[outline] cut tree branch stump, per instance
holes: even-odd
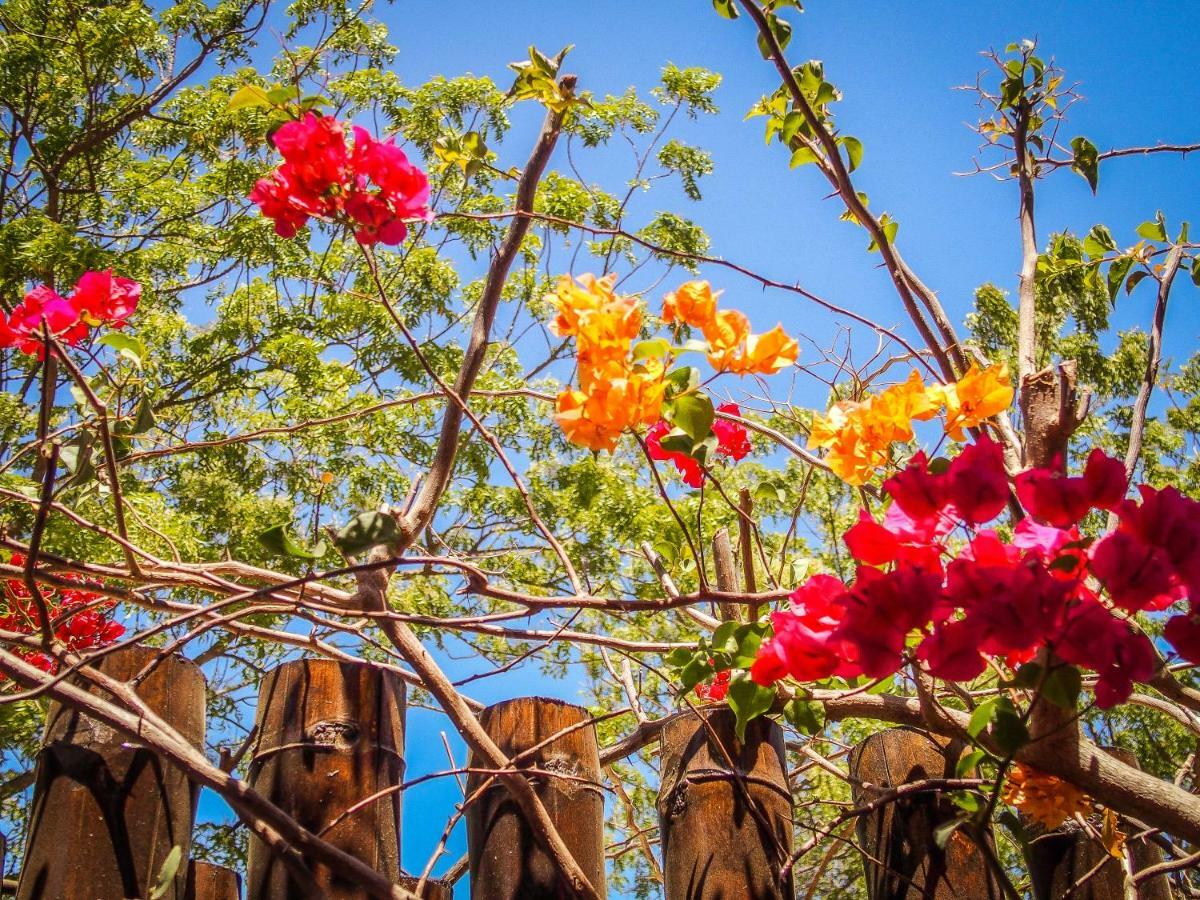
[[[405,684],[391,672],[366,664],[320,659],[305,659],[286,663],[268,673],[261,684],[249,776],[251,787],[294,818],[300,825],[394,881],[400,877],[401,786],[404,775]],[[263,842],[251,836],[247,867],[247,900],[284,900],[305,895],[306,886],[297,885],[285,864]],[[343,878],[321,863],[311,863],[314,886],[334,900],[358,900],[370,896],[365,889]]]
[[[791,900],[795,894],[790,876],[781,884],[779,876],[792,851],[793,815],[782,728],[763,716],[748,723],[745,742],[737,740],[733,711],[723,708],[675,718],[664,727],[661,742],[661,785],[658,802],[666,900]]]
[[[928,791],[899,798],[858,818],[857,830],[870,900],[951,900],[955,898],[998,900],[1004,896],[992,874],[984,851],[961,828],[954,831],[942,850],[933,839],[938,826],[955,818],[960,810],[940,792]],[[855,746],[849,760],[855,804],[864,805],[878,798],[879,791],[862,788],[862,783],[885,789],[928,779],[954,778],[961,745],[916,729],[896,728],[875,734]]]
[[[229,868],[208,862],[193,860],[188,864],[188,879],[185,900],[240,900],[241,892],[241,879],[237,872]]]
[[[523,697],[492,705],[481,712],[478,721],[508,759],[536,747],[516,763],[518,768],[531,771],[529,778],[554,825],[582,871],[601,897],[605,896],[604,807],[598,745],[594,725],[579,726],[590,718],[585,709],[555,699]],[[574,896],[553,859],[548,856],[505,785],[495,780],[466,810],[472,900],[560,900]],[[490,775],[482,771],[471,771],[467,783],[468,797],[481,788]],[[470,767],[480,765],[472,753]]]
[[[48,710],[44,743],[38,759],[27,846],[17,896],[23,900],[47,898],[119,898],[148,896],[174,846],[180,846],[183,856],[163,900],[177,900],[184,896],[197,790],[182,771],[163,762],[157,754],[129,740],[110,727],[53,701]],[[106,655],[97,667],[112,678],[128,682],[148,664],[160,660],[135,689],[139,697],[198,749],[204,745],[206,683],[199,668],[179,654],[161,657],[160,649],[131,646]]]

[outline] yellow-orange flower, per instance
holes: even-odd
[[[564,389],[557,398],[555,419],[571,442],[596,450],[613,450],[622,432],[632,426],[654,424],[660,417],[665,385],[662,380],[665,370],[662,360],[651,357],[634,364],[630,356],[631,343],[639,336],[643,315],[638,300],[614,294],[615,274],[599,278],[585,274],[576,281],[565,275],[547,299],[558,313],[550,328],[558,335],[576,338],[579,389]]]
[[[973,363],[968,371],[956,384],[942,387],[943,401],[946,407],[946,432],[954,440],[961,441],[965,439],[964,429],[978,426],[987,419],[1006,409],[1011,405],[1014,395],[1007,364],[1001,363],[981,369]]]
[[[669,324],[680,322],[703,330],[715,318],[717,310],[717,299],[721,292],[714,292],[708,282],[696,280],[685,283],[675,291],[665,295],[663,307],[663,321]]]
[[[1003,801],[1049,829],[1054,829],[1076,813],[1086,814],[1091,811],[1091,803],[1084,793],[1071,784],[1056,777],[1017,763],[1009,773],[1002,796]]]
[[[798,342],[783,331],[782,326],[778,326],[763,334],[749,334],[746,338],[743,350],[735,354],[726,354],[722,356],[720,365],[713,363],[715,368],[737,374],[752,374],[771,375],[795,363],[799,353]],[[710,363],[714,359],[710,354]]]

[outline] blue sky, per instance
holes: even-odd
[[[1194,69],[1200,38],[1176,4],[1142,2],[889,3],[813,0],[804,16],[795,17],[791,61],[819,58],[845,98],[835,109],[840,127],[861,139],[867,149],[858,177],[875,211],[889,211],[901,224],[897,244],[920,277],[936,291],[959,323],[978,284],[992,280],[1015,294],[1018,256],[1015,185],[953,174],[971,169],[979,138],[966,126],[978,116],[971,95],[951,88],[971,82],[986,63],[979,51],[1031,36],[1061,65],[1086,99],[1074,108],[1064,137],[1082,134],[1104,148],[1199,141],[1200,78]],[[726,77],[716,96],[722,115],[684,123],[675,136],[712,151],[716,172],[701,183],[704,201],[691,204],[675,186],[657,189],[634,209],[632,224],[639,227],[657,209],[676,209],[702,224],[713,240],[712,252],[774,278],[797,282],[822,296],[911,334],[888,277],[865,251],[864,232],[837,219],[840,209],[812,167],[789,172],[783,148],[763,145],[762,120],[741,121],[748,107],[778,84],[774,70],[759,58],[749,22],[721,20],[706,0],[457,2],[410,0],[378,10],[400,51],[395,65],[404,82],[415,85],[437,74],[475,73],[509,84],[505,63],[523,56],[529,43],[551,53],[575,43],[567,68],[580,74],[580,87],[601,96],[635,85],[645,96],[666,62],[712,68]],[[1200,228],[1200,160],[1158,156],[1105,163],[1096,198],[1080,177],[1063,170],[1041,185],[1038,201],[1039,242],[1064,227],[1081,232],[1105,222],[1123,246],[1135,242],[1134,228],[1161,208],[1172,225],[1191,217]],[[827,347],[838,324],[789,293],[762,293],[754,283],[715,270],[704,273],[764,329],[778,320]],[[417,789],[405,798],[405,866],[420,871],[459,792],[453,780],[443,779]],[[466,755],[443,718],[415,710],[409,718],[409,777],[447,767],[438,731],[447,730],[460,765]],[[473,683],[471,693],[487,703],[529,691],[576,700],[580,688],[571,678],[553,683],[528,672]],[[1180,358],[1194,351],[1198,325],[1194,289],[1183,283],[1167,319],[1168,354]],[[631,168],[623,151],[584,157],[583,173],[609,190],[619,190]],[[514,132],[504,144],[502,166],[522,163],[541,112],[528,103],[514,112]],[[1147,322],[1154,297],[1147,284],[1119,304],[1118,323]],[[465,836],[460,828],[442,865],[465,851]],[[470,671],[464,662],[443,659],[455,677]],[[207,798],[201,814],[220,817],[220,803]]]

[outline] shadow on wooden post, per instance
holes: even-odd
[[[241,892],[241,879],[237,872],[229,868],[208,862],[192,860],[188,866],[188,879],[185,900],[240,900]]]
[[[453,886],[437,880],[427,880],[420,896],[424,900],[453,900]],[[420,879],[412,876],[402,876],[398,881],[400,886],[415,893]]]
[[[400,874],[401,795],[397,789],[344,815],[349,809],[380,791],[402,784],[405,769],[404,750],[405,685],[391,673],[364,663],[347,663],[324,659],[304,659],[283,664],[266,675],[260,687],[253,752],[249,770],[249,785],[306,828],[395,881]],[[277,900],[305,896],[300,886],[294,884],[283,861],[252,835],[247,862],[247,900]],[[357,900],[368,897],[366,891],[319,864],[312,864],[313,884],[333,900]]]
[[[1122,862],[1108,854],[1098,841],[1072,820],[1057,829],[1036,835],[1029,843],[1027,858],[1034,896],[1038,900],[1056,900],[1067,895],[1076,900],[1106,900],[1111,897],[1121,898],[1126,896],[1126,871]],[[1126,852],[1134,873],[1164,861],[1161,850],[1147,838],[1128,841]],[[1173,896],[1168,875],[1164,873],[1136,886],[1137,900],[1170,900]],[[1132,767],[1141,768],[1135,754],[1121,748],[1103,748],[1109,753]],[[1122,820],[1120,829],[1130,835],[1140,828]],[[1073,888],[1081,880],[1081,886]]]
[[[49,704],[44,742],[38,760],[28,839],[17,896],[23,900],[59,898],[116,898],[147,897],[173,847],[180,846],[184,855],[163,900],[179,900],[184,894],[194,812],[198,793],[185,774],[106,725],[56,703]],[[135,690],[147,705],[198,749],[204,746],[205,680],[198,667],[180,655],[165,656]],[[133,646],[105,655],[98,667],[108,676],[126,682],[161,655],[158,649]]]
[[[781,885],[778,877],[792,850],[793,815],[782,729],[770,719],[758,718],[748,724],[745,743],[736,740],[733,711],[724,708],[672,719],[664,728],[661,740],[661,783],[658,802],[666,900],[791,900],[795,893],[790,879]]]
[[[604,822],[598,744],[593,724],[575,728],[590,718],[583,708],[548,698],[516,698],[488,707],[480,713],[480,724],[509,759],[573,727],[518,762],[519,768],[539,770],[529,777],[571,854],[602,898],[605,894]],[[504,784],[496,780],[466,811],[472,900],[562,900],[571,896],[552,859],[543,851]],[[486,781],[487,774],[472,772],[467,781],[468,797]]]
[[[944,850],[937,847],[933,834],[939,825],[954,818],[960,810],[939,792],[922,792],[898,799],[858,819],[857,836],[862,850],[869,900],[950,900],[956,898],[990,900],[1004,897],[982,850],[961,829],[953,832]],[[853,800],[859,806],[878,798],[879,792],[861,788],[861,782],[888,789],[925,779],[953,778],[962,747],[915,729],[897,728],[874,734],[854,747],[848,764],[854,781]]]

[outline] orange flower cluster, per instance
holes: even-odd
[[[568,276],[563,276],[547,299],[558,313],[550,329],[559,336],[576,339],[579,389],[566,388],[558,395],[556,420],[570,441],[594,450],[612,450],[624,429],[637,425],[652,425],[659,420],[664,394],[664,362],[657,357],[632,362],[629,348],[640,332],[643,317],[639,301],[616,295],[613,291],[617,275],[611,274],[598,279],[589,274],[580,277],[577,284]]]
[[[912,422],[931,419],[945,408],[947,433],[955,440],[964,440],[964,429],[976,426],[1009,406],[1013,397],[1007,364],[1002,363],[981,369],[974,365],[956,384],[926,386],[917,372],[912,372],[906,381],[859,402],[843,401],[836,403],[825,416],[814,415],[808,446],[828,450],[826,460],[835,474],[851,485],[863,485],[878,468],[887,463],[891,444],[913,440]]]
[[[718,372],[727,372],[740,375],[751,374],[771,375],[795,363],[799,352],[798,342],[786,334],[780,325],[763,334],[751,334],[748,317],[736,310],[718,310],[717,299],[720,292],[714,292],[707,281],[691,281],[664,297],[663,320],[668,324],[683,323],[701,330],[709,346],[708,361]]]
[[[1085,815],[1092,811],[1091,803],[1085,794],[1073,785],[1056,777],[1016,763],[1010,772],[1003,791],[1002,800],[1048,829],[1054,829],[1077,813]]]

